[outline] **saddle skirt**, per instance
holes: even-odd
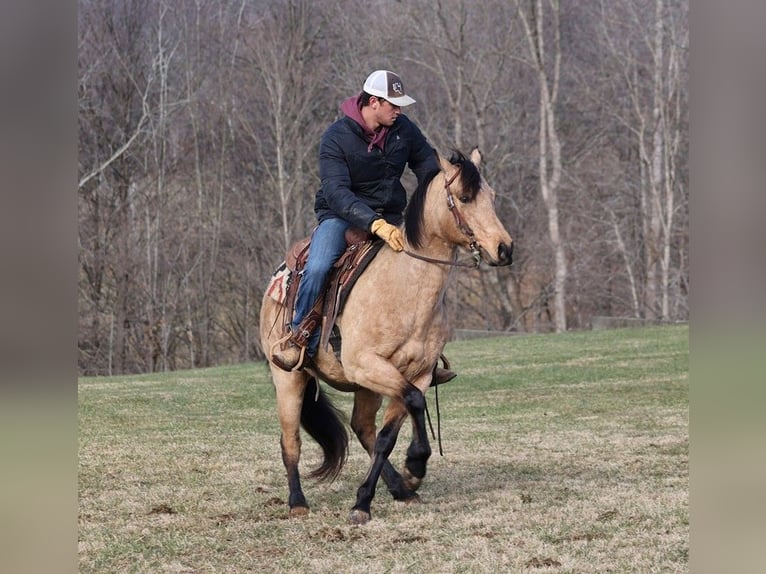
[[[384,241],[360,229],[352,228],[346,232],[347,248],[334,265],[328,276],[324,293],[320,296],[309,315],[316,312],[321,314],[321,325],[320,346],[326,349],[331,337],[337,316],[341,311],[354,284],[383,245]],[[295,243],[288,251],[284,260],[272,275],[266,294],[282,305],[284,310],[282,329],[286,333],[294,315],[298,289],[310,250],[311,235]]]

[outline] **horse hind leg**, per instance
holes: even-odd
[[[286,373],[272,368],[277,395],[278,411],[281,430],[281,447],[283,463],[287,472],[289,495],[288,502],[291,517],[305,515],[308,511],[309,507],[302,489],[299,471],[301,444],[300,429],[301,425],[317,442],[323,451],[323,461],[309,476],[322,480],[335,478],[343,467],[347,456],[348,435],[338,413],[324,393],[318,389],[316,380],[303,373]]]
[[[289,508],[289,515],[292,517],[301,516],[307,514],[309,510],[309,506],[305,498],[301,485],[298,467],[300,455],[300,435],[287,436],[283,433],[281,439],[282,460],[287,472],[289,496],[288,502]]]
[[[285,373],[273,367],[272,371],[276,392],[278,417],[281,431],[280,441],[282,460],[287,473],[288,487],[288,503],[290,510],[290,516],[299,516],[307,513],[309,508],[302,489],[299,471],[299,465],[301,450],[300,422],[304,391],[307,383],[305,375]]]
[[[374,456],[374,449],[376,437],[375,417],[382,403],[382,396],[366,389],[361,389],[355,393],[354,404],[351,421],[351,426],[363,448],[367,451],[371,458]],[[389,491],[395,500],[410,502],[417,500],[418,496],[407,487],[403,478],[387,458],[381,470],[381,476]]]

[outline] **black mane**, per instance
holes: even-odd
[[[408,204],[405,214],[405,232],[408,243],[414,247],[420,247],[422,243],[422,232],[424,217],[426,194],[433,179],[440,171],[433,171],[420,181]],[[450,163],[460,167],[459,186],[462,191],[460,195],[463,201],[473,201],[480,190],[481,184],[481,177],[477,168],[463,153],[454,149],[449,159]]]

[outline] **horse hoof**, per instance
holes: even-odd
[[[357,509],[353,509],[350,513],[349,520],[352,524],[357,525],[362,525],[367,523],[371,518],[370,513]]]
[[[289,517],[292,518],[302,517],[309,514],[309,508],[304,506],[296,506],[289,509]]]
[[[407,505],[416,504],[420,504],[422,501],[419,495],[418,494],[414,494],[413,496],[404,500],[404,503]]]

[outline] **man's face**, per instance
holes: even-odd
[[[376,111],[376,119],[379,124],[386,127],[392,126],[400,114],[401,112],[401,108],[382,98],[378,98],[378,105]]]

